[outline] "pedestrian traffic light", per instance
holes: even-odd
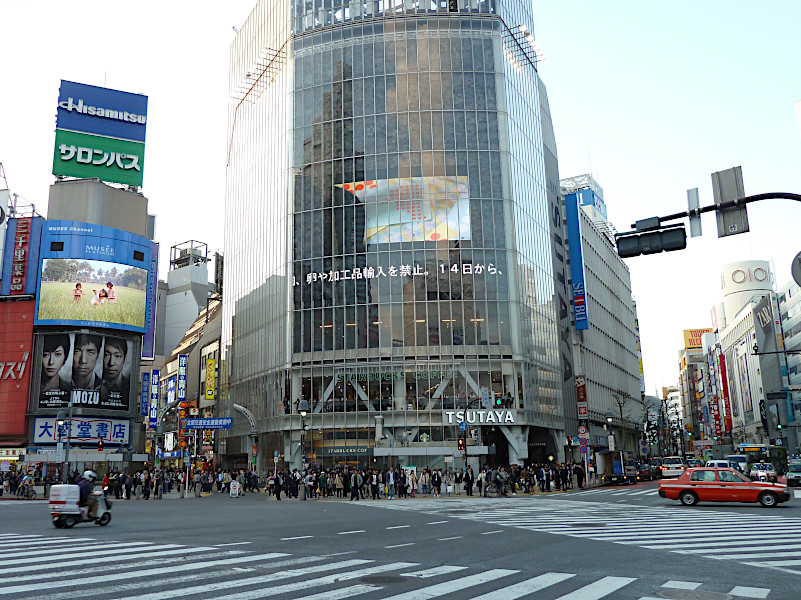
[[[451,12],[458,12],[459,8],[458,7],[458,0],[448,0],[448,11]]]
[[[99,439],[98,442],[98,451],[103,451],[103,439]]]
[[[459,451],[464,451],[466,447],[465,440],[464,438],[459,438],[457,443],[457,447]]]
[[[501,406],[502,404],[502,399],[500,396],[496,396],[495,399],[495,405],[497,406]]]

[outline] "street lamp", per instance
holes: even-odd
[[[614,432],[611,427],[614,416],[611,412],[607,412],[605,416],[606,422],[605,429],[609,432],[608,441],[610,450],[615,450],[615,441]]]

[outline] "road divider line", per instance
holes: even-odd
[[[482,532],[481,531],[481,535],[490,535],[494,534],[501,533],[504,531],[502,530],[492,530],[494,531]]]
[[[364,533],[366,531],[364,530],[354,530],[352,531],[338,532],[337,536],[338,535],[347,535],[360,533]]]
[[[442,521],[438,521],[426,523],[429,525],[432,525],[448,523],[450,521],[444,520]]]
[[[438,538],[437,541],[448,541],[452,540],[459,539],[463,538],[463,536],[452,536],[454,537]]]
[[[408,525],[399,525],[397,526],[390,526],[385,528],[388,530],[393,530],[395,529],[408,528],[412,526]]]
[[[385,546],[385,549],[388,549],[397,548],[415,545],[415,544],[416,543],[412,542],[411,543],[407,543],[391,545]]]
[[[300,536],[290,537],[280,538],[280,541],[289,541],[293,540],[306,539],[312,538],[314,537],[310,535],[306,535],[304,536]]]
[[[242,541],[244,542],[229,543],[215,544],[214,547],[234,546],[239,545],[243,545],[250,544],[253,542],[247,541]]]

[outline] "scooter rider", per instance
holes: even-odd
[[[97,515],[98,504],[97,499],[92,496],[93,481],[96,479],[96,473],[90,470],[86,470],[83,474],[76,482],[79,487],[80,493],[79,506],[88,506],[88,517],[93,520]]]

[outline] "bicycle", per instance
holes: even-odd
[[[28,484],[19,487],[16,494],[18,499],[36,499],[36,492],[32,485]]]
[[[497,484],[493,482],[486,484],[485,496],[492,498],[495,498],[499,496],[508,497],[508,488],[505,484],[499,488]]]

